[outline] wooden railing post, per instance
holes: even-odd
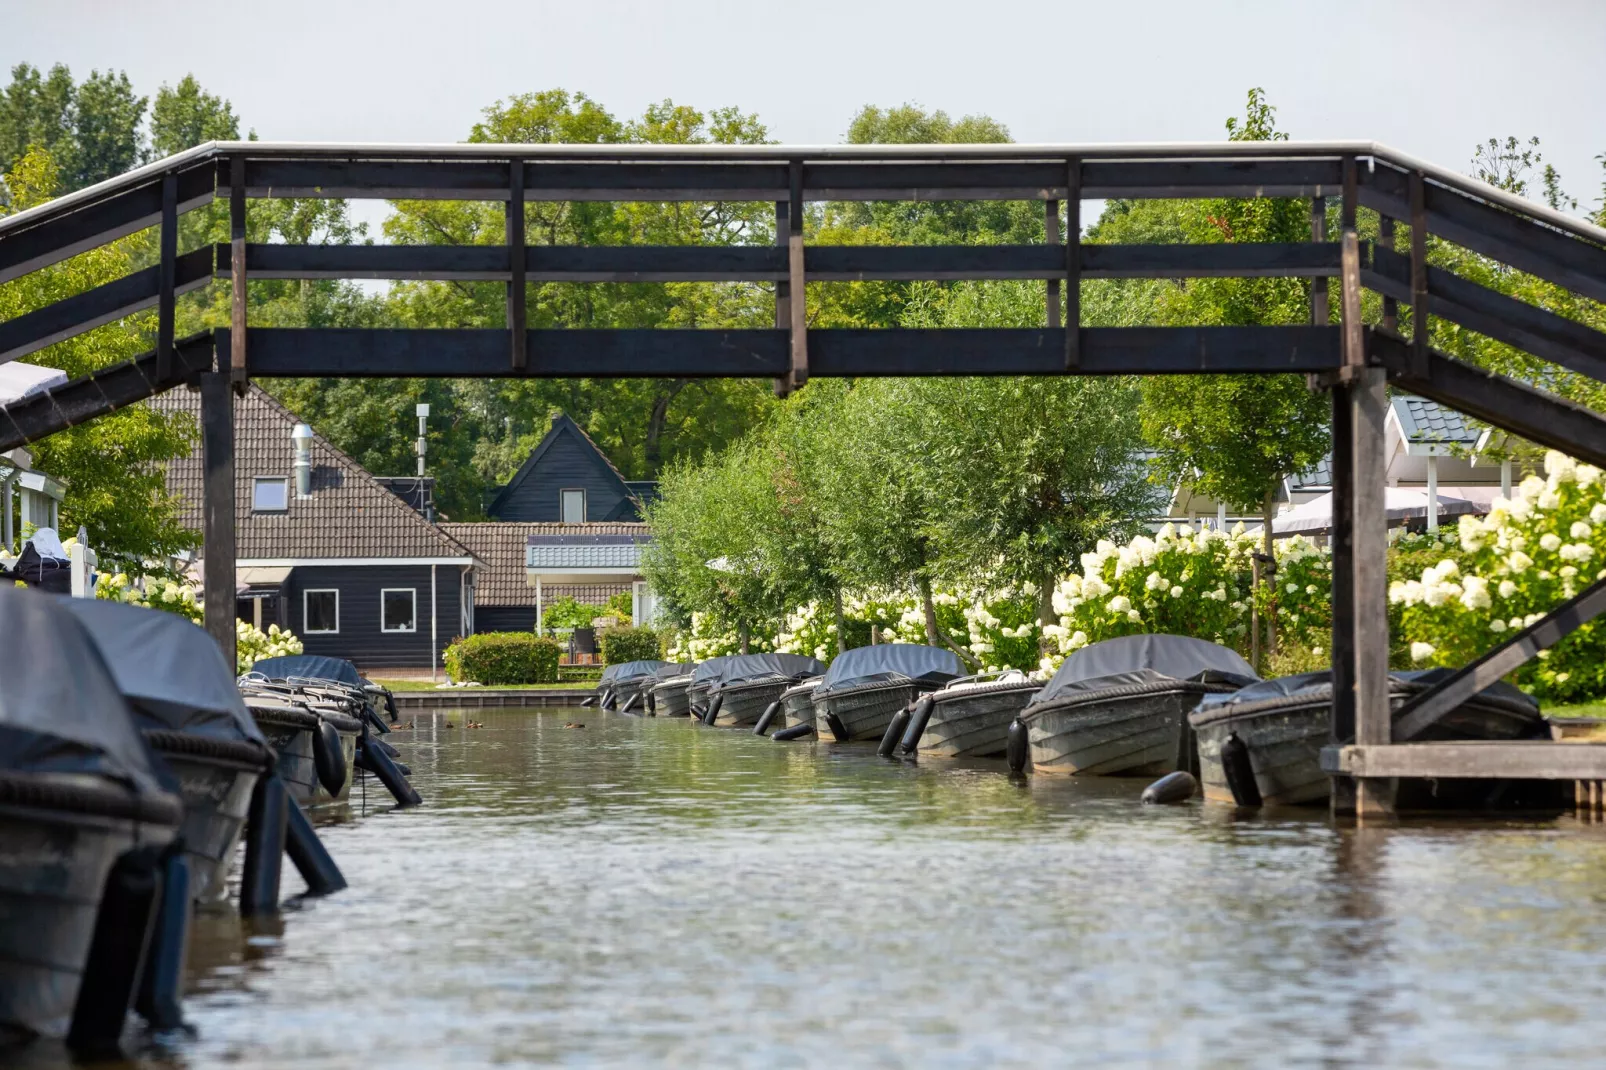
[[[1080,326],[1080,217],[1082,182],[1082,166],[1080,160],[1072,159],[1067,164],[1066,226],[1065,335],[1065,369],[1068,373],[1078,371],[1081,365]]]
[[[506,320],[510,336],[510,362],[515,375],[524,373],[527,367],[527,308],[524,163],[516,158],[509,165],[509,197],[506,208],[506,239],[510,272],[506,297],[507,306]]]
[[[201,436],[203,479],[203,517],[204,621],[206,630],[214,637],[230,666],[236,665],[236,547],[234,457],[234,395],[230,374],[221,371],[201,373]]]
[[[229,375],[237,390],[243,390],[248,376],[247,353],[247,294],[245,167],[243,158],[236,156],[229,160],[230,188],[231,283],[231,317]]]
[[[788,258],[790,349],[790,389],[799,389],[807,382],[809,371],[807,338],[806,287],[804,262],[803,223],[802,160],[792,160],[789,170],[790,186],[788,231]]]
[[[159,382],[167,382],[171,375],[175,332],[177,245],[177,176],[170,173],[163,176],[161,188],[161,219],[159,239],[160,253],[158,295],[158,327],[156,353],[156,374]]]
[[[1061,301],[1062,287],[1060,279],[1052,278],[1047,280],[1046,295],[1046,325],[1049,330],[1061,327]],[[1061,236],[1059,212],[1060,202],[1054,199],[1045,200],[1045,245],[1057,245],[1061,243]]]
[[[775,282],[775,328],[788,331],[791,325],[790,318],[791,314],[790,299],[791,291],[790,282],[783,278]],[[775,244],[789,253],[790,243],[790,201],[777,201],[774,206],[775,214]],[[791,391],[790,375],[775,378],[774,389],[778,397],[786,397]]]

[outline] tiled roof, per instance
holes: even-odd
[[[633,552],[638,542],[651,537],[646,524],[629,522],[573,524],[549,522],[442,523],[441,528],[467,547],[486,567],[478,574],[475,598],[476,606],[535,606],[537,593],[528,578],[528,540],[533,536],[543,540],[552,539],[559,547],[571,539],[583,543],[605,538],[623,540]],[[579,565],[580,561],[564,560],[561,565]],[[558,595],[549,592],[548,600]]]
[[[1315,465],[1305,471],[1294,476],[1290,481],[1295,490],[1306,488],[1330,488],[1332,484],[1331,455],[1329,454]]]
[[[250,559],[470,558],[470,550],[404,504],[356,462],[315,433],[311,443],[311,497],[301,500],[294,495],[294,449],[290,435],[299,419],[254,384],[235,403],[236,552],[240,559]],[[201,451],[198,443],[189,457],[171,462],[167,469],[168,489],[184,500],[184,523],[198,531],[201,527],[202,481]],[[291,486],[288,510],[277,513],[254,513],[251,507],[254,477],[285,477]],[[200,421],[199,393],[179,387],[149,401],[159,412],[185,412]]]
[[[1413,443],[1475,445],[1480,431],[1471,425],[1460,413],[1427,399],[1409,395],[1401,395],[1393,398],[1393,407],[1408,440]]]

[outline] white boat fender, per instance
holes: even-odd
[[[619,712],[628,713],[638,705],[642,698],[642,694],[639,690],[629,698]]]
[[[1030,753],[1029,730],[1018,716],[1010,722],[1007,733],[1006,757],[1011,773],[1023,773],[1028,762]]]
[[[1185,802],[1192,798],[1197,789],[1197,780],[1187,771],[1178,771],[1166,775],[1146,787],[1141,796],[1141,802],[1145,804],[1173,804]]]
[[[312,745],[315,768],[319,783],[330,796],[338,797],[346,782],[346,766],[340,736],[334,725],[326,721],[320,721],[318,728],[313,734]]]
[[[935,696],[929,693],[920,698],[915,706],[906,731],[902,738],[899,750],[904,756],[912,756],[916,754],[920,740],[929,721],[934,706]]]
[[[777,741],[790,741],[805,738],[814,734],[815,730],[814,726],[807,724],[800,724],[779,730],[772,735],[771,739]]]
[[[176,839],[168,846],[161,864],[162,879],[159,904],[135,1002],[136,1009],[154,1031],[184,1029],[182,1010],[183,977],[188,947],[191,912],[190,870],[181,840]]]
[[[314,896],[328,895],[346,888],[347,884],[338,867],[320,840],[305,813],[294,800],[290,800],[287,809],[287,826],[286,849],[291,860],[308,886],[307,894]]]
[[[285,850],[288,795],[282,779],[275,774],[260,777],[254,790],[248,812],[239,906],[241,917],[277,913],[283,854]]]
[[[1220,758],[1227,783],[1237,806],[1247,808],[1260,807],[1263,801],[1254,772],[1251,758],[1247,744],[1234,732],[1229,734],[1220,749]]]
[[[421,796],[410,784],[391,758],[380,749],[359,745],[356,757],[356,766],[377,776],[401,807],[421,805]]]
[[[715,724],[718,714],[723,702],[724,694],[721,693],[714,696],[709,705],[706,712],[703,716],[703,724],[711,726]]]
[[[777,699],[767,706],[761,715],[753,730],[753,734],[761,736],[767,734],[770,725],[781,709],[781,700]]]
[[[894,750],[901,740],[910,720],[910,713],[907,707],[897,711],[890,721],[878,747],[878,756],[885,758],[892,758]]]
[[[149,845],[126,850],[113,864],[104,887],[66,1041],[68,1048],[81,1055],[117,1055],[126,1013],[133,1000],[160,895],[163,848]]]

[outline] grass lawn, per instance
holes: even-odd
[[[437,684],[428,680],[410,679],[394,679],[374,678],[375,683],[393,692],[436,691]],[[526,685],[510,685],[482,688],[486,690],[533,690],[538,689],[595,690],[598,685],[596,681],[581,681]],[[475,689],[451,689],[467,691]]]
[[[1543,713],[1549,717],[1576,718],[1606,718],[1606,699],[1571,705],[1549,706],[1544,708]]]

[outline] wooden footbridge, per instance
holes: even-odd
[[[794,390],[813,376],[1303,373],[1332,396],[1334,441],[1333,746],[1325,755],[1339,810],[1389,811],[1394,777],[1527,777],[1606,781],[1606,745],[1413,743],[1444,713],[1606,608],[1606,583],[1597,584],[1391,717],[1388,698],[1383,445],[1387,382],[1605,468],[1606,417],[1530,385],[1458,362],[1429,347],[1429,315],[1511,345],[1574,372],[1606,381],[1606,334],[1427,264],[1428,234],[1596,301],[1606,301],[1606,231],[1375,143],[1350,141],[1125,145],[685,146],[208,144],[0,221],[0,284],[153,225],[160,228],[160,258],[152,267],[0,324],[0,363],[154,305],[160,328],[150,353],[0,409],[0,451],[26,443],[185,383],[201,389],[207,626],[232,657],[234,604],[233,396],[251,376],[625,377],[762,377]],[[481,280],[506,284],[506,327],[474,330],[296,329],[249,326],[248,281],[315,278]],[[246,203],[251,198],[358,198],[498,201],[506,207],[505,245],[305,246],[246,242]],[[528,330],[527,285],[539,282],[743,281],[774,286],[775,327],[745,330]],[[805,284],[827,280],[1045,279],[1047,327],[1019,329],[811,329]],[[1078,285],[1083,278],[1182,278],[1206,276],[1311,278],[1309,323],[1297,326],[1082,328]],[[527,243],[525,206],[538,202],[763,202],[775,205],[774,245],[573,247]],[[806,202],[1032,200],[1044,204],[1045,238],[1035,244],[883,247],[808,245],[799,225]],[[1309,200],[1309,242],[1091,246],[1076,241],[1084,198],[1265,197]],[[232,280],[232,327],[176,340],[175,297],[219,278]],[[216,199],[228,202],[232,242],[179,251],[179,217]],[[1379,241],[1361,243],[1355,224],[1360,207],[1382,217]],[[1383,295],[1380,321],[1362,322],[1362,289]],[[1328,201],[1339,204],[1337,234],[1328,234]],[[1326,279],[1338,279],[1339,307],[1331,310]]]

